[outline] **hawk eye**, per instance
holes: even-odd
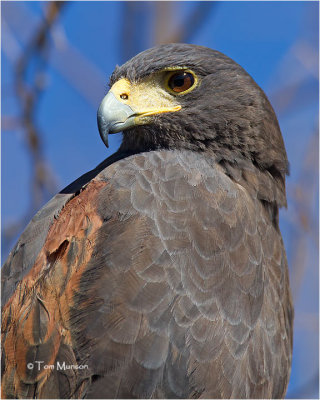
[[[175,73],[169,78],[168,85],[171,90],[177,93],[181,93],[189,89],[194,85],[195,81],[194,75],[192,73],[188,72],[178,72],[176,73]]]

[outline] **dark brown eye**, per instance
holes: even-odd
[[[185,91],[192,87],[195,81],[194,77],[191,73],[187,72],[178,72],[171,76],[168,82],[168,84],[169,88],[175,92],[180,93]]]

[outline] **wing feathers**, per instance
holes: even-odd
[[[260,201],[251,196],[239,185],[226,176],[219,166],[195,153],[161,151],[136,155],[119,161],[104,169],[67,203],[49,228],[33,266],[18,284],[18,288],[5,306],[3,319],[4,333],[5,372],[3,382],[4,393],[63,397],[80,396],[89,398],[162,397],[282,397],[287,384],[292,342],[290,327],[292,316],[285,255],[281,238]],[[44,370],[28,372],[26,364],[40,358],[51,364],[61,360],[71,363],[86,363],[88,370],[68,373]],[[16,256],[25,258],[21,250]]]

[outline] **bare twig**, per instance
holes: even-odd
[[[186,18],[177,26],[176,19],[173,17],[177,14],[175,8],[180,7],[179,3],[173,2],[160,1],[158,2],[154,2],[155,11],[154,38],[154,43],[156,44],[180,42],[190,42],[199,29],[202,27],[205,21],[210,15],[213,9],[218,6],[218,2],[209,1],[199,2],[197,4]]]
[[[64,2],[59,1],[48,3],[47,10],[45,18],[37,31],[28,44],[21,57],[18,59],[15,70],[15,89],[21,105],[21,116],[20,121],[25,131],[27,151],[31,158],[32,166],[31,200],[29,208],[26,214],[21,221],[17,221],[4,229],[4,234],[5,242],[9,243],[18,233],[34,212],[46,199],[56,191],[56,184],[54,176],[46,161],[44,156],[41,135],[36,122],[36,111],[43,91],[45,87],[45,72],[50,49],[49,34],[51,28],[58,17]],[[27,74],[29,70],[29,66],[31,62],[35,62],[35,69],[30,83],[28,84]],[[37,57],[39,53],[42,57]]]
[[[294,207],[293,211],[297,216],[297,221],[298,231],[293,233],[293,246],[294,252],[292,256],[292,262],[291,267],[293,272],[292,289],[294,300],[298,297],[303,280],[308,265],[307,260],[308,253],[307,248],[307,244],[310,237],[318,252],[318,224],[314,217],[314,203],[318,189],[318,167],[319,163],[318,154],[318,131],[311,138],[307,148],[303,166],[300,175],[299,179],[294,189],[292,198]],[[317,263],[315,259],[315,268]]]

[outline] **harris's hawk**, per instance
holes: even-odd
[[[286,392],[291,366],[293,313],[289,286],[287,262],[278,222],[278,208],[286,205],[285,176],[288,170],[287,156],[276,116],[265,94],[241,67],[225,55],[207,48],[184,44],[172,44],[156,47],[139,54],[113,72],[110,90],[100,105],[98,119],[100,135],[107,145],[107,134],[123,131],[123,143],[117,152],[55,196],[31,221],[11,253],[2,271],[3,287],[3,375],[2,382],[3,398],[282,398]]]

